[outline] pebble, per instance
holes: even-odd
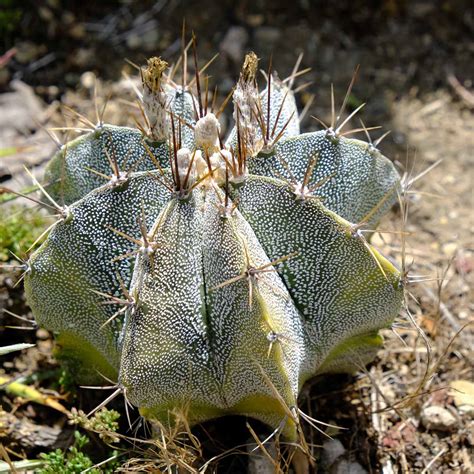
[[[324,442],[322,448],[322,463],[326,466],[330,466],[340,457],[345,453],[345,448],[339,440],[335,439],[331,439]]]
[[[368,472],[358,463],[345,460],[342,460],[338,462],[337,461],[336,465],[331,468],[330,473],[333,474],[365,474]]]
[[[96,75],[91,71],[87,71],[82,74],[80,78],[80,82],[83,87],[87,89],[91,89],[95,86],[96,80]]]
[[[465,414],[474,419],[474,382],[466,380],[457,380],[451,382],[450,385],[451,389],[450,394],[453,397],[455,406],[456,406],[460,414]]]
[[[332,474],[366,474],[367,472],[359,463],[345,459],[344,457],[346,450],[341,442],[337,439],[331,439],[324,442],[322,448],[322,455],[321,457],[322,465],[325,469],[325,472],[329,472]]]
[[[421,421],[424,427],[428,430],[449,431],[453,429],[457,424],[457,419],[451,412],[444,408],[439,406],[430,406],[423,408],[421,414]]]
[[[232,26],[227,32],[224,38],[221,43],[220,50],[230,58],[233,62],[238,63],[242,62],[243,56],[243,52],[248,40],[248,34],[245,28],[240,26]]]

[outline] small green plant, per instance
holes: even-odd
[[[100,474],[101,470],[92,468],[94,466],[94,462],[89,458],[89,456],[82,452],[85,446],[90,442],[86,435],[82,435],[79,431],[74,431],[74,444],[65,452],[59,449],[57,449],[48,453],[41,453],[40,458],[44,461],[44,465],[37,470],[38,474],[73,474],[80,473],[87,469],[93,474]]]
[[[67,474],[80,473],[87,469],[90,472],[94,474],[114,472],[114,468],[118,466],[118,452],[112,449],[109,462],[101,465],[100,469],[93,467],[95,464],[85,452],[86,447],[90,442],[87,436],[76,430],[74,432],[74,443],[65,452],[59,449],[46,453],[40,454],[40,458],[46,462],[38,472],[41,474]],[[119,443],[119,438],[116,433],[119,427],[118,422],[120,415],[117,411],[104,408],[98,411],[93,416],[87,417],[82,411],[72,408],[70,416],[70,424],[77,425],[86,430],[92,432],[99,434],[99,436],[106,444]]]
[[[371,360],[383,343],[378,330],[390,327],[401,306],[403,291],[401,273],[368,242],[381,217],[396,200],[400,179],[392,163],[377,150],[378,142],[354,140],[344,128],[360,106],[344,120],[343,115],[349,92],[338,114],[333,106],[331,122],[324,130],[301,134],[299,116],[292,88],[294,75],[283,82],[269,70],[263,92],[256,86],[257,56],[248,53],[233,95],[235,125],[226,141],[221,137],[217,110],[209,108],[212,101],[202,92],[203,80],[199,71],[189,84],[184,70],[182,86],[176,83],[165,61],[153,57],[141,72],[143,87],[141,102],[145,122],[137,129],[104,124],[100,117],[87,133],[63,146],[47,166],[44,204],[59,218],[41,247],[30,256],[25,271],[26,297],[39,323],[55,333],[59,356],[75,367],[74,372],[80,381],[118,380],[115,395],[122,394],[147,418],[168,426],[176,416],[190,425],[225,415],[247,415],[267,423],[293,442],[301,435],[298,396],[304,383],[320,373],[355,371]]]
[[[12,254],[20,256],[25,249],[29,249],[45,229],[49,220],[47,216],[35,209],[26,209],[20,206],[11,206],[8,210],[0,207],[0,262],[5,262],[12,259]]]
[[[16,2],[13,0],[0,0],[0,35],[3,37],[13,32],[18,26],[24,13],[20,2]]]
[[[119,437],[115,434],[118,430],[119,426],[118,422],[120,415],[117,411],[108,409],[103,407],[91,417],[87,417],[83,411],[72,408],[70,416],[70,423],[80,426],[86,430],[95,432],[107,444],[115,443],[119,442]]]

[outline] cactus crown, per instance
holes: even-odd
[[[265,89],[259,93],[256,82],[257,56],[249,52],[233,95],[235,125],[225,143],[220,136],[219,113],[202,101],[199,72],[193,80],[198,92],[194,97],[190,86],[180,87],[166,73],[168,64],[160,58],[151,58],[142,73],[144,110],[147,124],[140,130],[103,124],[64,146],[50,161],[46,175],[48,196],[68,206],[40,248],[30,256],[25,282],[28,301],[39,323],[55,333],[60,355],[74,366],[78,380],[98,379],[98,373],[114,379],[144,416],[167,423],[174,408],[184,408],[191,424],[227,414],[242,414],[261,419],[294,440],[298,432],[297,396],[304,382],[319,373],[354,370],[371,359],[382,342],[377,330],[389,326],[399,311],[402,295],[399,271],[367,242],[362,227],[372,229],[393,202],[400,177],[391,163],[373,145],[347,137],[334,122],[327,130],[302,134],[291,80],[280,81],[270,70]]]

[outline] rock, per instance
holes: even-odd
[[[20,419],[11,414],[0,409],[0,440],[5,443],[26,449],[31,449],[46,448],[51,449],[59,447],[65,449],[68,445],[69,440],[72,434],[72,428],[67,428],[52,427],[44,425],[38,425],[31,422],[27,418]]]
[[[246,44],[248,40],[248,34],[245,28],[240,26],[232,26],[227,32],[224,38],[221,43],[220,48],[221,52],[229,57],[233,62],[237,63],[241,63],[244,53],[244,49]]]
[[[87,89],[93,89],[96,83],[97,79],[95,74],[91,71],[87,71],[82,74],[80,78],[80,82],[83,87]]]
[[[457,255],[454,261],[455,268],[457,273],[464,275],[470,273],[474,270],[474,259],[471,255],[466,252],[460,251]]]
[[[421,422],[427,430],[450,431],[457,425],[457,419],[451,412],[444,408],[439,406],[430,406],[423,408],[421,414]]]
[[[48,112],[43,103],[35,94],[34,90],[28,85],[18,80],[13,80],[10,84],[12,92],[0,94],[0,148],[3,153],[0,162],[0,177],[3,185],[14,190],[19,191],[23,188],[31,185],[31,180],[24,171],[23,166],[35,167],[35,172],[40,175],[38,165],[48,159],[57,147],[44,129],[38,128],[38,124],[43,122],[43,118]],[[30,133],[37,130],[34,134]],[[14,175],[15,179],[11,179]]]
[[[264,454],[257,444],[251,439],[247,445],[248,461],[248,466],[247,470],[248,474],[271,474],[275,472],[275,466],[268,457],[268,456]],[[276,450],[274,441],[272,439],[264,445],[268,453],[275,459],[276,457]]]
[[[33,42],[29,41],[23,41],[15,44],[16,51],[15,58],[19,63],[24,64],[28,64],[36,60],[47,52],[46,46],[42,44],[37,44]]]
[[[10,84],[12,91],[0,95],[0,139],[14,135],[17,133],[26,134],[37,127],[37,122],[39,122],[43,111],[43,105],[41,101],[35,94],[32,88],[28,85],[18,80],[13,80]]]
[[[160,35],[159,31],[158,24],[154,22],[152,26],[144,32],[141,36],[143,47],[146,51],[152,51],[156,50],[157,44],[159,43]]]
[[[128,48],[136,50],[141,48],[150,51],[154,50],[159,41],[160,36],[159,32],[158,23],[153,21],[148,24],[144,25],[140,28],[136,28],[129,33],[126,37],[126,44]]]
[[[96,54],[92,48],[78,48],[72,58],[71,58],[74,65],[81,69],[89,68],[93,65],[95,60]],[[66,74],[70,76],[72,74]],[[72,76],[76,76],[74,73]]]
[[[140,36],[137,34],[129,34],[126,39],[126,43],[128,48],[133,49],[137,49],[142,46],[142,42]]]
[[[337,462],[330,470],[330,474],[366,474],[367,472],[359,463],[355,462],[348,461],[343,459],[343,460]]]
[[[322,457],[321,459],[324,472],[328,472],[332,474],[366,474],[366,471],[359,463],[342,458],[345,455],[346,451],[342,443],[336,439],[331,439],[323,442],[322,453]]]
[[[454,400],[454,403],[458,409],[460,413],[467,414],[472,417],[474,416],[474,383],[466,380],[457,380],[450,383],[451,390],[450,393]]]
[[[322,464],[328,467],[332,465],[335,461],[345,453],[345,448],[339,440],[335,439],[331,439],[324,442],[322,448]]]

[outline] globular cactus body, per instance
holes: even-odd
[[[75,362],[80,380],[99,379],[98,373],[117,380],[130,402],[138,407],[144,416],[167,423],[173,410],[182,409],[191,424],[228,414],[248,415],[278,428],[291,440],[297,436],[297,396],[304,383],[319,373],[356,370],[372,359],[382,340],[377,331],[390,325],[399,310],[403,294],[398,270],[369,244],[360,232],[362,223],[372,229],[393,202],[399,176],[391,163],[369,144],[344,137],[336,130],[300,134],[298,115],[292,91],[274,76],[260,95],[255,84],[256,57],[249,54],[234,95],[236,125],[224,146],[218,137],[219,123],[192,94],[164,78],[165,63],[155,59],[143,73],[145,111],[149,117],[149,135],[129,128],[99,124],[96,129],[68,144],[52,160],[47,171],[48,191],[55,200],[64,202],[64,212],[42,246],[30,257],[25,283],[28,300],[39,323],[56,333],[63,356]]]

